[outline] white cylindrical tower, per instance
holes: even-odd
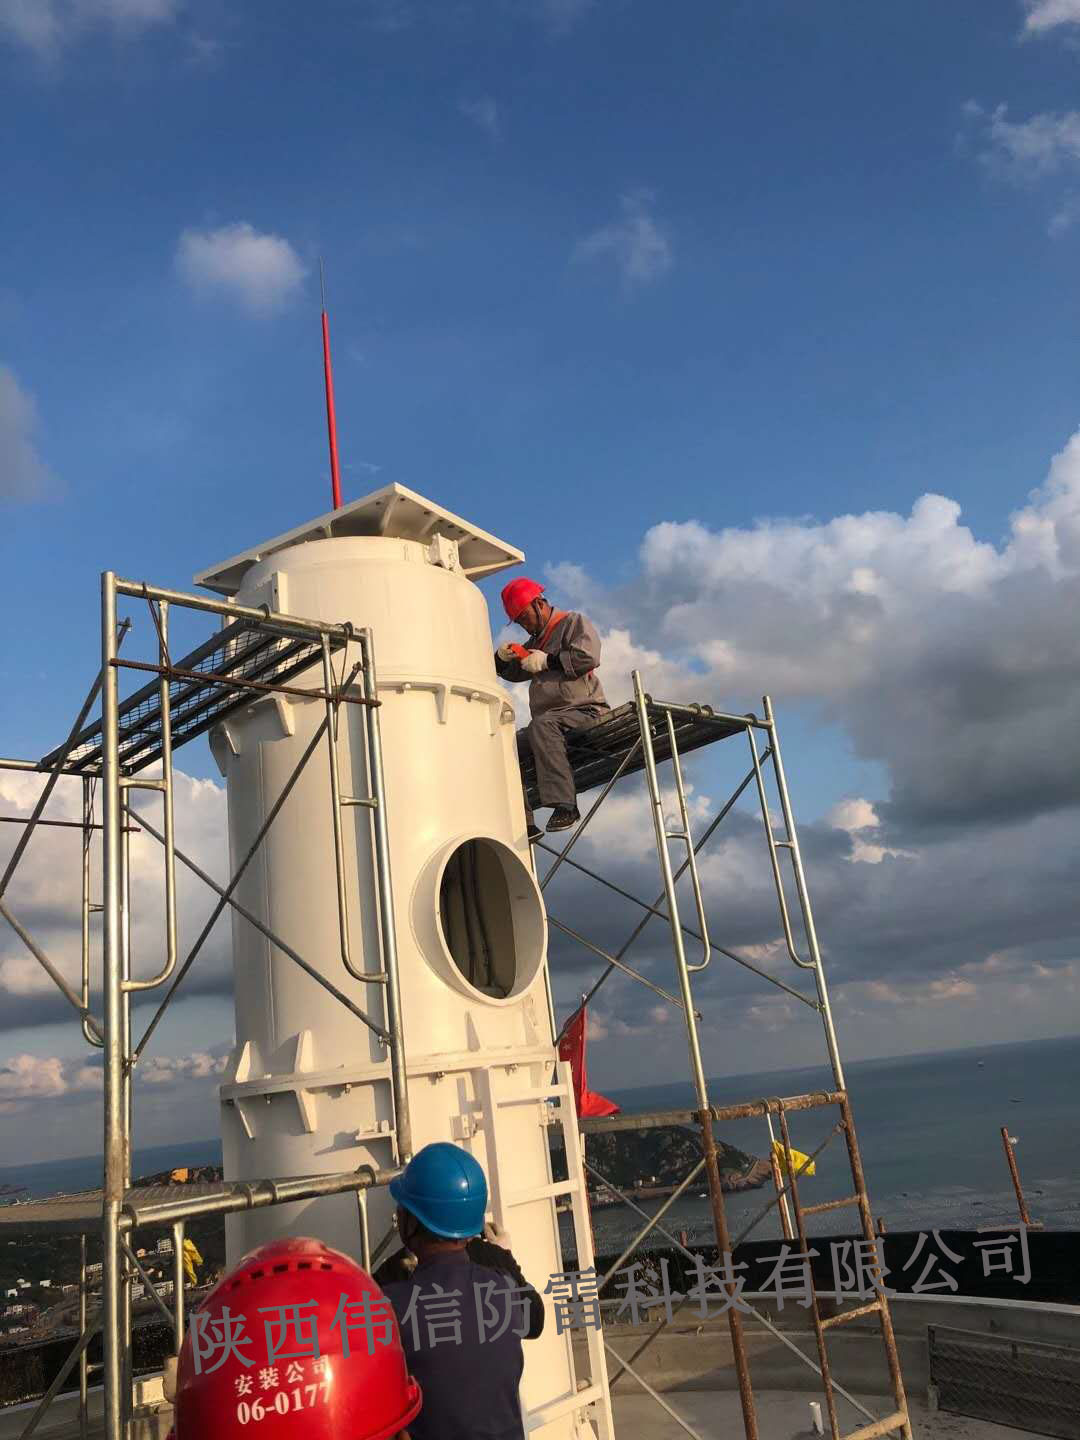
[[[473,578],[519,562],[521,554],[402,487],[393,486],[197,577],[198,581],[247,605],[369,629],[374,643],[412,1147],[447,1139],[470,1149],[488,1173],[494,1217],[511,1230],[515,1253],[528,1279],[541,1290],[562,1265],[543,1101],[528,1098],[549,1085],[556,1059],[546,994],[546,915],[531,867],[515,748],[514,712],[495,676],[487,606]],[[387,1053],[376,1035],[236,912],[232,913],[237,1047],[221,1095],[225,1173],[229,1180],[299,1176],[399,1163]],[[340,937],[328,746],[319,743],[238,888],[238,901],[380,1024],[384,1017],[382,988],[356,980],[345,968]],[[227,782],[231,864],[243,858],[326,713],[320,701],[269,695],[230,717],[212,735],[213,750]],[[229,1259],[278,1234],[312,1234],[360,1258],[359,1204],[350,1194],[228,1217]],[[371,810],[360,804],[341,807],[352,969],[369,974],[382,969]],[[578,1388],[568,1335],[549,1322],[541,1339],[527,1344],[523,1400],[532,1417],[562,1411],[545,1433],[571,1435],[578,1418],[566,1403]],[[341,794],[361,801],[371,793],[360,712],[342,704],[338,740]],[[366,1200],[373,1245],[389,1230],[394,1204],[384,1188]],[[321,670],[291,682],[322,686]]]

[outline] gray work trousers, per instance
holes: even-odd
[[[573,729],[593,724],[607,712],[605,707],[590,705],[549,710],[534,718],[530,724],[517,732],[517,744],[519,759],[531,752],[534,758],[540,802],[543,807],[565,806],[572,809],[576,803],[576,790],[566,751],[565,735]],[[526,798],[526,818],[528,825],[533,823],[533,815]]]

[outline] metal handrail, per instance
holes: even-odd
[[[232,895],[227,902],[237,913],[263,935],[274,946],[295,963],[354,1015],[383,1040],[385,1032],[377,1023],[306,960],[286,941]],[[220,897],[225,897],[225,889],[177,846],[175,852],[177,859]],[[162,835],[146,818],[126,809],[125,813],[144,831],[163,845],[164,840]],[[141,1055],[147,1035],[135,1052],[135,1058]]]
[[[766,790],[754,733],[748,728],[747,733],[758,794],[764,830],[778,903],[786,947],[789,957],[796,966],[803,969],[816,969],[814,960],[806,960],[800,957],[796,948],[778,855],[778,844],[774,835]]]
[[[174,819],[173,752],[169,667],[170,659],[168,648],[168,600],[161,600],[156,616],[150,603],[158,634],[159,662],[162,668],[159,689],[162,778],[160,788],[163,795],[165,843],[165,900],[166,958],[163,967],[156,975],[141,979],[124,979],[122,989],[127,994],[151,990],[167,981],[175,970],[179,954]],[[128,781],[128,789],[140,783]]]
[[[392,878],[373,634],[369,627],[360,632],[364,697],[368,704],[363,708],[370,794],[374,803],[371,812],[375,843],[377,900],[382,949],[382,969],[386,976],[384,1010],[386,1026],[391,1038],[388,1042],[396,1140],[399,1161],[406,1162],[412,1157],[412,1131],[408,1092]]]
[[[687,962],[687,968],[690,973],[696,973],[706,969],[710,962],[712,949],[695,850],[691,833],[686,795],[672,714],[668,710],[666,718],[677,797],[682,825],[680,836],[686,847],[688,866],[698,919],[703,953],[701,961],[694,964]]]
[[[811,961],[815,972],[815,980],[830,1059],[837,1089],[845,1089],[844,1074],[813,915],[780,747],[778,734],[770,695],[763,696],[763,707],[770,734],[774,772],[787,834],[787,838]]]
[[[341,811],[342,807],[337,739],[340,711],[339,705],[333,698],[335,689],[329,638],[325,634],[321,638],[321,653],[324,684],[327,746],[328,752],[340,950],[343,965],[347,973],[361,983],[366,977],[353,966],[351,957],[344,843]],[[352,672],[342,685],[341,690],[353,679],[360,666],[358,661]]]
[[[264,1179],[230,1183],[220,1194],[184,1198],[163,1202],[152,1202],[142,1206],[133,1203],[128,1195],[119,1214],[119,1229],[122,1233],[147,1225],[158,1225],[210,1215],[234,1213],[385,1186],[402,1172],[399,1166],[379,1170],[363,1165],[358,1170],[278,1180]]]

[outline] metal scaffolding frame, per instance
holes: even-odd
[[[652,699],[636,671],[632,675],[634,699],[590,729],[574,732],[567,748],[579,792],[601,783],[603,788],[562,850],[537,842],[553,859],[539,884],[545,893],[563,865],[606,887],[645,912],[619,949],[611,954],[549,914],[549,923],[606,963],[581,1000],[586,1005],[616,970],[650,989],[683,1012],[696,1109],[581,1120],[583,1134],[693,1123],[699,1127],[703,1156],[651,1218],[585,1158],[586,1171],[639,1213],[646,1222],[598,1281],[600,1293],[654,1229],[687,1258],[695,1257],[660,1221],[704,1168],[706,1173],[722,1282],[730,1300],[726,1308],[746,1439],[757,1440],[757,1419],[740,1306],[820,1377],[832,1440],[872,1440],[895,1432],[911,1440],[912,1430],[866,1187],[772,703],[765,695],[762,714],[735,715],[700,705],[677,705]],[[819,1013],[834,1087],[829,1091],[783,1098],[769,1097],[721,1107],[711,1104],[703,1065],[692,977],[708,968],[714,954],[721,954]],[[784,1239],[808,1251],[807,1217],[847,1207],[857,1208],[863,1238],[876,1258],[867,1268],[876,1295],[872,1301],[824,1317],[812,1281],[810,1311],[817,1351],[816,1362],[767,1317],[744,1300],[729,1264],[734,1251],[776,1206]],[[812,973],[815,994],[809,995],[711,939],[698,855],[751,784],[755,785],[787,957],[798,970]],[[620,777],[644,771],[663,889],[651,905],[570,856],[572,851]],[[771,1153],[775,1194],[732,1242],[727,1221],[714,1128],[718,1122],[764,1116],[772,1143],[778,1121],[787,1181]],[[825,1335],[831,1328],[872,1314],[878,1321],[894,1403],[893,1412],[878,1418],[833,1379]],[[695,840],[692,831],[680,753],[743,734],[750,750],[750,770]],[[845,1138],[853,1191],[844,1197],[812,1205],[801,1204],[798,1178],[839,1133]],[[626,963],[626,954],[654,917],[668,921],[678,993],[674,995]],[[789,1113],[836,1106],[840,1118],[812,1155],[796,1163],[789,1132]],[[634,1362],[668,1325],[666,1318],[625,1358],[605,1341],[612,1363],[611,1388],[625,1371],[695,1440],[698,1432],[634,1369]],[[806,953],[800,954],[781,862],[781,851],[788,853]],[[673,828],[666,816],[658,765],[670,759],[677,819]],[[697,928],[683,924],[676,885],[688,875]],[[867,1422],[844,1435],[837,1414],[838,1394]],[[765,764],[772,763],[783,834],[775,834],[765,775]],[[523,777],[529,800],[538,805],[534,769],[526,764]],[[687,955],[687,939],[702,947],[694,962]],[[682,846],[682,862],[674,866],[671,845]]]
[[[77,1363],[80,1369],[80,1428],[86,1434],[87,1346],[99,1327],[104,1333],[105,1440],[126,1440],[132,1415],[132,1284],[143,1272],[130,1237],[140,1226],[171,1225],[174,1242],[174,1302],[171,1311],[149,1284],[150,1295],[171,1319],[178,1346],[184,1329],[183,1227],[192,1219],[348,1192],[356,1193],[365,1264],[374,1265],[392,1237],[370,1247],[365,1192],[399,1174],[411,1148],[373,638],[370,630],[312,620],[126,580],[106,571],[101,578],[101,667],[64,744],[39,761],[0,759],[0,767],[44,774],[46,782],[0,879],[0,914],[66,997],[89,1044],[104,1050],[103,1306],[95,1317],[88,1314],[85,1262],[82,1274],[79,1339],[22,1433],[28,1438]],[[617,971],[648,987],[684,1013],[696,1109],[584,1121],[583,1132],[693,1121],[700,1128],[703,1158],[602,1279],[604,1284],[654,1229],[688,1253],[660,1224],[672,1203],[705,1168],[718,1250],[729,1254],[776,1205],[785,1238],[806,1246],[806,1217],[843,1206],[857,1207],[865,1239],[874,1242],[873,1226],[772,707],[766,696],[762,718],[655,701],[634,672],[634,702],[571,742],[579,790],[602,784],[600,794],[539,883],[544,894],[563,865],[605,885],[645,912],[620,949],[612,954],[549,914],[550,924],[605,962],[587,1000]],[[162,1017],[225,908],[229,906],[371,1029],[385,1049],[394,1112],[395,1164],[388,1169],[216,1185],[211,1193],[160,1197],[131,1187],[133,1083],[137,1067]],[[295,695],[324,702],[324,717],[227,884],[221,887],[174,843],[173,752],[252,700],[252,696]],[[718,953],[819,1012],[835,1087],[828,1092],[721,1107],[710,1104],[702,1059],[692,980]],[[325,739],[334,822],[335,882],[343,970],[375,992],[377,1015],[359,1006],[235,898],[236,888],[303,771]],[[795,968],[812,972],[815,991],[811,996],[712,940],[697,857],[752,782],[756,788],[787,954]],[[822,1318],[815,1294],[811,1311],[818,1353],[817,1363],[759,1312],[756,1318],[822,1378],[833,1440],[867,1440],[896,1431],[910,1440],[911,1428],[884,1289],[874,1302]],[[37,826],[71,824],[81,830],[81,977],[76,990],[3,898]],[[576,861],[571,852],[619,778],[644,770],[663,889],[651,905]],[[788,1180],[773,1166],[776,1194],[732,1243],[722,1193],[714,1124],[754,1115],[778,1121]],[[878,1420],[831,1378],[825,1338],[830,1327],[873,1313],[880,1326],[897,1409]],[[820,1205],[802,1206],[788,1127],[789,1112],[837,1106],[840,1118],[816,1154],[843,1133],[852,1173],[852,1194]],[[130,834],[151,835],[164,850],[165,957],[157,974],[140,979],[131,974]],[[368,810],[381,953],[376,971],[357,969],[350,947],[341,811],[355,805]],[[751,769],[697,839],[692,836],[680,754],[741,733],[749,742]],[[181,963],[177,931],[176,862],[190,870],[217,895],[211,915]],[[653,918],[668,920],[678,993],[665,989],[627,963],[624,957]],[[358,709],[371,794],[342,796],[337,757],[339,714],[344,703]],[[169,610],[202,611],[221,620],[217,634],[175,663],[169,649]],[[156,664],[120,658],[130,619],[117,620],[118,597],[147,605],[157,645]],[[727,1307],[747,1440],[758,1434],[740,1313]],[[50,795],[62,775],[81,778],[82,822],[42,819]],[[662,1321],[627,1358],[603,1342],[616,1363],[611,1385],[626,1371],[690,1434],[697,1434],[634,1368],[634,1361],[665,1327]],[[90,918],[103,913],[103,1016],[92,1013]],[[157,990],[164,996],[138,1043],[131,1038],[132,997]],[[781,864],[782,849],[790,859],[806,953],[799,954]],[[674,829],[666,821],[658,767],[670,759],[679,818]],[[162,796],[161,828],[130,806],[130,792],[142,789]],[[843,1437],[836,1418],[837,1393],[870,1422]],[[91,846],[101,832],[103,893],[99,904],[91,896]],[[784,833],[774,833],[763,768],[772,763]],[[697,928],[682,922],[676,886],[688,874]],[[154,677],[121,702],[118,677],[124,669]],[[291,685],[294,676],[321,666],[321,687]],[[700,947],[700,958],[688,959],[686,940]],[[100,694],[100,718],[87,723]],[[684,851],[676,866],[670,846]]]
[[[82,1231],[79,1338],[21,1433],[28,1440],[77,1363],[80,1434],[87,1435],[88,1344],[102,1329],[106,1440],[126,1440],[133,1411],[132,1286],[138,1279],[172,1325],[177,1349],[184,1331],[184,1230],[191,1219],[355,1192],[364,1262],[370,1268],[391,1239],[392,1231],[371,1251],[365,1192],[390,1182],[412,1155],[373,639],[370,630],[302,618],[119,578],[105,571],[101,585],[101,666],[64,744],[39,761],[3,759],[0,768],[47,775],[45,784],[24,827],[0,881],[0,914],[76,1011],[86,1041],[104,1052],[103,1305],[89,1316],[85,1226]],[[383,1046],[393,1104],[395,1163],[388,1168],[205,1186],[213,1193],[177,1193],[161,1198],[132,1186],[133,1083],[138,1061],[225,907],[230,906],[368,1027]],[[266,694],[322,700],[326,713],[226,886],[220,886],[174,843],[173,753],[237,709]],[[343,969],[382,998],[379,1019],[358,1005],[235,898],[235,890],[303,771],[325,739],[335,826],[335,884]],[[3,898],[37,826],[53,823],[81,829],[81,981],[77,991]],[[379,969],[362,971],[351,962],[340,811],[354,805],[369,811],[380,954]],[[165,957],[156,975],[136,978],[131,971],[130,838],[137,831],[157,839],[164,852]],[[178,940],[176,870],[178,860],[216,893],[216,905],[181,964]],[[353,705],[359,711],[370,795],[341,795],[337,749],[341,705]],[[137,1228],[171,1225],[174,1251],[173,1307],[166,1306],[130,1243]],[[221,630],[176,663],[169,650],[169,610],[200,611],[221,618]],[[156,664],[121,658],[120,650],[132,622],[117,616],[119,598],[146,603],[157,643]],[[82,822],[43,820],[43,811],[60,777],[82,781]],[[99,912],[104,919],[101,1018],[91,1011],[90,918]],[[132,1038],[132,997],[168,986],[139,1042]],[[161,830],[130,806],[132,790],[159,792],[164,807]],[[91,845],[101,832],[103,898],[91,898]],[[121,702],[120,671],[150,673],[155,679]],[[290,685],[292,677],[321,665],[321,688]],[[100,694],[100,715],[87,722]],[[160,776],[144,773],[158,763]]]

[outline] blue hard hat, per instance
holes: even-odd
[[[389,1187],[391,1196],[433,1234],[446,1238],[467,1239],[482,1233],[488,1196],[487,1182],[481,1166],[468,1152],[448,1142],[436,1142],[423,1147],[411,1160],[401,1176],[391,1181]]]

